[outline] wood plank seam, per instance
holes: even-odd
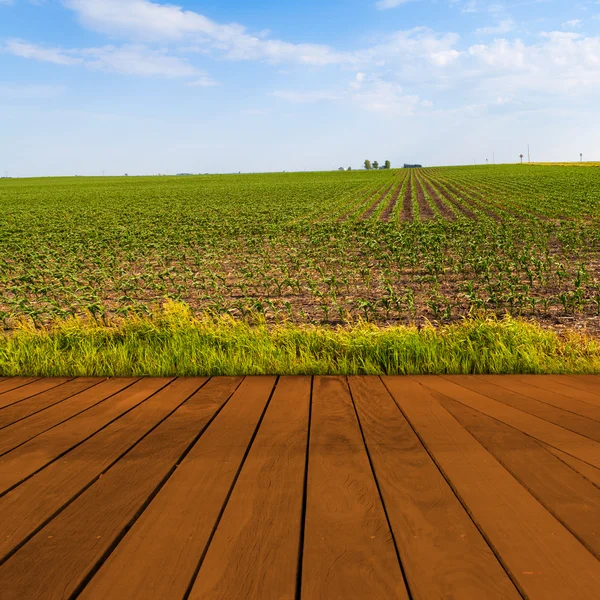
[[[25,538],[6,555],[0,558],[0,567],[9,559],[40,531],[45,527],[56,517],[75,501],[107,472],[113,467],[128,453],[137,445],[143,441],[147,436],[165,421],[196,393],[206,385],[210,380],[208,377],[207,380],[194,392],[159,421],[131,446],[125,450],[109,465],[97,476],[82,488],[66,502],[58,508],[55,512],[42,522]],[[155,393],[163,390],[175,380],[173,380]],[[114,395],[123,391],[119,390]],[[136,519],[140,515],[136,515]],[[80,589],[77,594],[81,591]]]
[[[62,398],[51,404],[42,407],[28,414],[18,418],[13,421],[0,426],[0,431],[10,426],[20,422],[42,412],[60,404],[65,401],[94,388],[104,381],[100,379],[88,387],[82,390],[76,391],[69,395]],[[52,389],[52,391],[65,385],[71,382],[66,382]]]
[[[65,378],[65,380],[55,385],[34,393],[28,396],[26,396],[8,404],[4,404],[5,398],[0,397],[0,410],[13,406],[23,401],[28,400],[46,392],[50,390],[55,389],[75,379],[74,376],[70,378]],[[8,394],[12,393],[28,385],[35,386],[35,384],[39,384],[44,382],[46,378],[41,378],[34,381],[30,382],[24,386],[20,386],[14,389],[4,392]]]
[[[308,427],[307,436],[303,490],[300,533],[297,567],[296,599],[300,600],[302,592],[302,579],[303,557],[303,551],[305,539],[305,527],[307,507],[308,478],[309,462],[310,437],[312,418],[314,376],[311,376],[310,393],[308,418],[307,427]]]
[[[399,550],[383,495],[381,489],[380,484],[377,478],[370,452],[367,444],[362,425],[356,405],[355,400],[347,375],[345,379],[356,417],[361,436],[365,449],[371,471],[379,496],[383,509],[387,525],[391,535],[400,568],[406,589],[408,593],[409,600],[413,598]]]
[[[216,531],[226,508],[229,500],[237,482],[253,443],[256,437],[272,399],[278,384],[280,377],[277,376],[253,433],[247,446],[239,466],[231,484],[230,488],[225,498],[217,518],[193,573],[183,598],[186,600],[190,595],[195,582]],[[190,450],[193,446],[192,443]]]
[[[384,379],[380,376],[381,381],[385,387],[416,436],[444,479],[467,514],[475,526],[498,561],[515,588],[522,596],[522,591],[521,587],[502,558],[484,530],[473,517],[472,512],[464,501],[453,483],[446,474],[421,436],[408,417],[404,412],[387,386]],[[422,383],[418,382],[421,387],[425,388]]]
[[[89,410],[108,400],[118,394],[123,392],[133,385],[138,382],[140,378],[136,378],[131,381],[131,383],[122,388],[116,390],[109,395],[84,409],[72,414],[68,417],[41,431],[17,444],[8,450],[0,453],[0,457],[9,453],[39,436],[59,426]],[[98,383],[104,383],[102,381]],[[75,396],[71,396],[72,399]]]
[[[462,387],[470,391],[475,392],[490,399],[520,411],[528,415],[534,416],[554,425],[558,424],[547,416],[542,416],[529,411],[522,408],[518,408],[503,399],[491,396],[483,390],[479,389],[474,389],[466,385],[452,376],[440,375],[439,377]],[[584,419],[592,424],[597,425],[598,421],[590,417],[570,410],[566,408],[560,407],[537,398],[532,398],[523,393],[517,392],[499,385],[486,379],[485,383],[492,385],[500,390],[516,395],[520,395],[533,402],[538,402],[556,411],[563,411],[580,419]],[[597,438],[591,437],[572,427],[561,423],[559,426],[568,431],[575,433],[593,441],[598,442]],[[566,399],[572,400],[570,397]]]
[[[198,441],[214,420],[226,406],[231,398],[239,388],[245,378],[242,378],[226,400],[215,412],[212,416],[205,424],[172,467],[136,512],[128,524],[113,541],[111,544],[82,580],[72,594],[70,598],[74,599],[81,593],[96,574],[110,555],[118,546],[122,540],[131,528],[140,517],[169,480],[179,465],[190,452]],[[211,378],[207,378],[205,382],[183,402],[151,430],[144,435],[144,438],[165,421],[178,409],[201,389],[207,385]],[[128,452],[144,439],[140,438],[127,452]],[[116,464],[122,457],[121,455],[112,465]],[[191,584],[190,587],[185,597],[187,597],[191,588]]]
[[[12,391],[30,384],[35,382],[42,378],[38,377],[37,378],[33,378],[29,381],[24,381],[19,384],[18,384],[13,387],[9,387],[9,388],[2,391],[0,391],[0,395]],[[2,382],[3,383],[5,383],[14,378],[4,378]],[[6,386],[1,386],[4,387]]]
[[[0,493],[0,498],[4,496],[11,491],[38,473],[51,464],[57,461],[69,452],[78,447],[97,434],[102,431],[113,423],[133,410],[138,406],[142,404],[168,386],[173,380],[170,380],[152,393],[137,405],[133,406],[105,424],[93,433],[62,452],[56,456],[50,461],[34,471],[16,483],[12,485]]]

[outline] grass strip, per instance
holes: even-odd
[[[351,326],[334,328],[286,323],[268,325],[258,317],[252,323],[227,316],[194,315],[184,303],[167,302],[162,309],[154,311],[150,316],[132,316],[101,324],[90,318],[74,318],[58,321],[47,329],[37,329],[23,320],[15,330],[0,335],[0,376],[188,376],[290,374],[473,374],[496,373],[510,374],[545,373],[600,374],[600,342],[581,333],[573,332],[558,334],[527,321],[510,318],[480,317],[438,327],[393,326],[382,328],[362,321]]]

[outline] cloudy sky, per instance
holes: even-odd
[[[135,174],[333,169],[341,165],[359,167],[365,158],[434,165],[497,162],[516,162],[530,143],[532,160],[579,160],[600,160],[600,0],[228,0],[0,0],[0,176]]]

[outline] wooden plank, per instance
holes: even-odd
[[[502,375],[483,375],[479,377],[483,380],[515,392],[568,411],[576,413],[594,420],[599,420],[600,414],[599,408],[591,404],[567,397],[558,393],[555,393],[550,390],[544,390],[529,383],[529,379],[518,379],[514,376]]]
[[[246,378],[162,488],[83,591],[80,598],[98,598],[104,600],[108,597],[134,599],[148,599],[183,598],[188,589],[233,485],[276,382],[276,377],[263,376]]]
[[[156,394],[162,399],[178,407],[172,415],[161,423],[100,478],[6,561],[0,568],[0,579],[3,583],[3,596],[6,600],[28,598],[67,598],[76,594],[90,572],[135,519],[136,515],[162,484],[220,405],[209,398],[209,402],[186,402],[206,380],[205,378],[180,378]]]
[[[0,456],[32,438],[71,418],[117,393],[135,382],[139,378],[112,378],[101,382],[97,385],[34,415],[22,422],[18,422],[4,428],[0,436]]]
[[[593,394],[599,396],[600,394],[600,377],[594,375],[595,380],[582,376],[561,376],[561,382],[565,385],[579,389]]]
[[[203,561],[190,595],[190,600],[249,598],[295,598],[297,582],[298,559],[300,548],[311,386],[311,377],[281,377],[264,418]]]
[[[600,444],[576,433],[567,430],[537,417],[513,408],[507,405],[454,383],[444,378],[432,376],[416,379],[431,389],[444,394],[472,408],[497,419],[537,439],[564,451],[596,467],[600,467]]]
[[[74,379],[63,384],[7,407],[0,412],[0,430],[10,425],[46,409],[101,382],[102,378],[82,378]]]
[[[4,409],[13,404],[61,385],[71,380],[72,378],[63,377],[61,378],[48,378],[38,379],[26,385],[15,388],[0,395],[0,409]]]
[[[592,404],[597,408],[597,419],[600,420],[600,386],[598,386],[594,392],[580,389],[567,384],[566,380],[572,379],[575,377],[563,376],[537,375],[533,376],[515,376],[516,380],[538,387],[546,392],[550,392],[576,400],[580,402]]]
[[[4,378],[0,383],[0,395],[17,388],[22,387],[39,379],[41,379],[37,377],[12,377],[8,378]]]
[[[552,454],[545,450],[538,442],[521,432],[449,398],[439,397],[439,401],[499,462],[591,552],[600,559],[600,490]]]
[[[514,585],[412,429],[378,377],[349,377],[350,386],[367,446],[402,562],[412,600],[433,600],[451,598],[470,599],[522,599]]]
[[[308,600],[340,598],[409,598],[394,543],[363,441],[346,380],[340,377],[314,377],[309,449],[305,528],[301,580],[301,597]]]
[[[479,528],[482,532],[522,593],[529,600],[578,600],[595,598],[600,587],[600,562],[523,487],[435,398],[431,389],[431,377],[411,377],[406,381],[384,377],[384,381],[401,409]],[[449,382],[439,379],[443,383],[450,386]],[[421,383],[427,379],[427,387]]]
[[[594,440],[600,443],[600,422],[594,420],[512,391],[476,376],[470,375],[455,375],[449,376],[443,375],[444,379],[510,406],[516,409],[538,417],[559,426]]]
[[[553,454],[597,487],[600,488],[600,469],[594,467],[576,458],[542,442],[540,440],[539,443],[547,450]]]
[[[6,537],[0,536],[0,559],[11,553],[50,518],[104,473],[178,406],[179,396],[158,393],[139,405],[73,450],[0,499],[0,531],[6,532]],[[211,400],[224,402],[239,385],[241,378],[222,377],[210,380],[198,393],[198,401],[206,399],[207,404]]]
[[[142,402],[168,384],[173,378],[147,378],[137,382],[127,389],[112,397],[110,403],[102,403],[50,430],[36,437],[8,453],[0,457],[0,495],[30,476],[94,434],[113,421]]]

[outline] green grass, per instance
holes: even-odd
[[[284,323],[271,326],[258,318],[252,323],[225,316],[194,316],[184,303],[167,302],[162,309],[147,316],[132,316],[101,325],[92,318],[72,318],[55,322],[50,328],[38,329],[24,321],[14,332],[0,334],[0,376],[183,376],[285,374],[392,374],[525,373],[600,373],[600,341],[573,332],[561,336],[524,320],[487,318],[471,319],[439,327],[428,326],[421,328],[407,326],[379,327],[363,322],[337,329],[319,326]]]

